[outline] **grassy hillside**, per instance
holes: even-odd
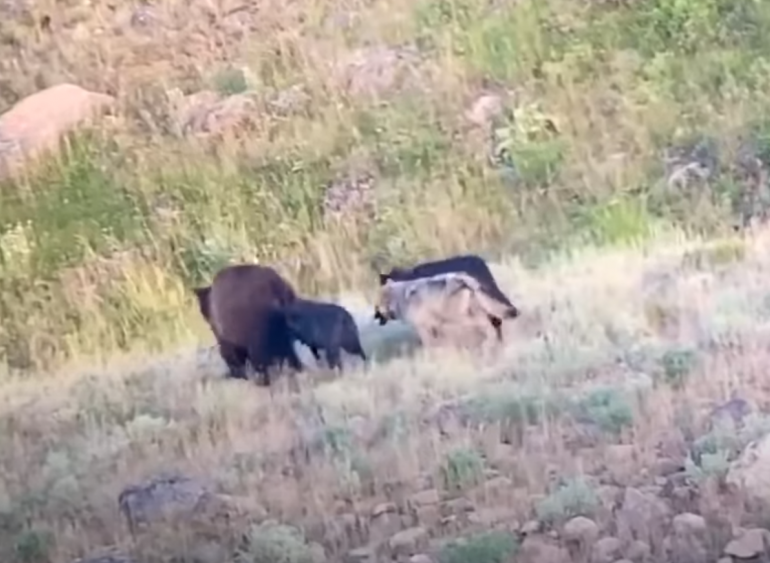
[[[270,262],[310,293],[371,286],[375,265],[388,265],[466,249],[494,255],[516,254],[536,264],[549,248],[569,246],[579,239],[609,244],[636,239],[672,222],[697,231],[727,230],[765,209],[764,166],[770,156],[767,114],[770,7],[754,0],[655,0],[620,3],[567,0],[495,2],[437,0],[309,3],[164,3],[124,5],[98,0],[87,5],[11,2],[0,26],[0,110],[43,86],[66,80],[120,97],[121,112],[68,145],[65,155],[31,177],[1,187],[0,357],[11,370],[47,369],[69,359],[143,347],[154,351],[205,333],[191,302],[189,286],[208,280],[220,264],[243,259]],[[188,109],[213,92],[232,97],[207,118]]]
[[[763,221],[770,201],[770,3],[757,0],[578,0],[266,2],[202,1],[127,4],[0,0],[0,113],[39,88],[66,80],[119,98],[119,112],[63,143],[62,152],[22,178],[0,184],[0,562],[62,563],[112,547],[143,563],[292,563],[409,561],[413,563],[556,563],[594,561],[716,561],[742,527],[767,526],[767,514],[749,507],[724,481],[730,463],[748,442],[770,430],[767,414],[768,236],[764,228],[734,232]],[[336,296],[358,316],[366,349],[377,361],[328,382],[316,371],[302,377],[300,394],[222,380],[223,367],[189,291],[227,263],[242,260],[270,263],[308,294]],[[483,253],[523,317],[506,325],[507,344],[498,356],[486,359],[443,351],[393,357],[392,345],[410,338],[403,329],[372,326],[370,303],[378,269],[461,251]],[[221,511],[178,529],[156,526],[132,539],[118,510],[118,493],[163,472],[180,472],[229,495]],[[735,396],[751,399],[744,425],[717,424],[711,408]]]
[[[713,244],[670,234],[634,250],[584,249],[573,255],[557,255],[537,272],[514,260],[492,266],[505,292],[526,297],[527,317],[506,327],[508,346],[492,360],[442,352],[419,352],[322,382],[311,372],[301,379],[302,393],[286,393],[280,385],[271,393],[244,382],[220,380],[223,363],[205,350],[181,349],[177,353],[4,384],[0,409],[2,561],[70,563],[76,556],[116,549],[147,563],[176,561],[210,563],[408,560],[414,552],[440,562],[579,562],[545,550],[543,558],[531,558],[532,539],[521,540],[520,533],[554,532],[569,547],[566,523],[578,514],[591,519],[617,554],[636,561],[681,560],[660,558],[671,541],[671,516],[689,511],[705,518],[708,543],[688,544],[675,554],[703,548],[714,562],[739,523],[747,528],[766,524],[764,513],[742,509],[740,497],[722,485],[729,463],[749,441],[770,429],[765,409],[770,398],[765,372],[770,318],[767,307],[768,235]],[[126,487],[164,473],[182,473],[238,500],[228,521],[213,517],[175,529],[156,524],[132,539],[118,509],[117,496]],[[743,427],[720,424],[710,409],[736,394],[750,400]],[[370,355],[383,348],[382,329],[362,320],[363,341]],[[341,302],[363,317],[368,314],[361,295],[347,295]],[[627,496],[639,495],[659,512],[636,513]],[[648,525],[648,534],[630,533]]]

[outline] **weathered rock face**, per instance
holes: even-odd
[[[737,490],[740,494],[744,495],[747,501],[760,505],[766,508],[770,508],[770,433],[761,439],[751,442],[731,465],[726,478],[726,483]]]
[[[76,560],[74,563],[135,563],[134,559],[128,556],[121,555],[115,554],[107,555],[91,557]]]
[[[724,550],[725,555],[740,560],[756,560],[761,557],[767,557],[770,553],[770,531],[763,529],[755,528],[742,531],[731,541],[727,545]]]
[[[652,493],[630,487],[625,490],[622,506],[617,513],[618,536],[622,540],[628,542],[635,540],[643,541],[653,546],[658,538],[663,538],[670,524],[670,508],[666,505],[665,501]]]
[[[690,513],[676,515],[673,520],[673,534],[666,540],[666,550],[671,560],[686,563],[705,563],[710,560],[710,538],[706,521],[702,516]]]
[[[164,475],[153,479],[142,485],[126,487],[118,497],[119,508],[132,532],[160,522],[166,523],[180,519],[207,521],[212,520],[218,516],[235,514],[246,509],[234,498],[213,492],[202,482],[180,475]]]
[[[43,90],[24,98],[0,117],[0,180],[11,176],[20,171],[26,162],[56,148],[58,143],[63,136],[114,105],[116,99],[111,96],[86,90],[73,84],[64,83]]]
[[[205,90],[183,97],[179,91],[172,91],[169,96],[174,107],[173,112],[173,126],[177,135],[184,136],[211,137],[248,128],[256,117],[257,108],[255,100],[246,94],[237,94],[229,96],[223,96],[216,92]]]
[[[393,48],[381,46],[373,46],[359,49],[340,59],[333,67],[332,74],[345,91],[354,96],[362,96],[379,97],[406,87],[420,80],[420,54],[415,48]]]

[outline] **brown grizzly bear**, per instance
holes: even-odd
[[[193,288],[198,300],[200,312],[210,326],[219,346],[220,354],[229,369],[230,378],[246,379],[245,365],[248,359],[254,369],[262,371],[266,367],[285,360],[296,369],[301,370],[301,365],[291,344],[291,337],[285,322],[281,322],[281,315],[274,310],[294,302],[298,297],[289,283],[270,267],[251,264],[242,264],[225,267],[216,274],[210,286]]]

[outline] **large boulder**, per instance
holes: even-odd
[[[73,84],[64,83],[53,86],[24,98],[0,116],[0,180],[10,177],[19,172],[28,161],[56,148],[61,138],[97,115],[114,106],[115,98],[108,95],[89,91]]]
[[[749,443],[737,459],[731,463],[725,480],[728,485],[740,492],[748,502],[770,509],[770,433],[763,437]]]

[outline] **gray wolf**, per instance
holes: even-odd
[[[284,320],[272,309],[288,305],[297,299],[296,293],[289,283],[270,267],[250,264],[242,264],[224,267],[215,276],[210,286],[194,288],[201,313],[209,325],[218,343],[220,354],[228,367],[230,378],[246,379],[245,367],[248,360],[255,369],[253,358],[261,367],[285,360],[300,371],[302,366],[293,349],[289,352],[284,344],[291,340]]]
[[[476,279],[488,296],[506,305],[505,309],[499,310],[497,315],[489,314],[488,319],[495,331],[498,341],[503,341],[502,328],[502,321],[508,318],[512,319],[518,317],[520,313],[498,286],[486,262],[478,255],[469,254],[455,256],[435,261],[422,263],[410,268],[394,268],[388,273],[379,273],[380,287],[390,280],[395,281],[407,281],[430,277],[451,272],[465,273]],[[387,319],[375,313],[374,317],[382,325],[387,324]]]
[[[484,338],[493,338],[496,333],[495,327],[490,325],[488,317],[503,318],[510,312],[510,306],[489,295],[479,281],[471,275],[461,272],[448,272],[429,277],[405,281],[388,280],[381,286],[375,309],[376,317],[388,320],[402,320],[410,324],[417,332],[423,344],[430,345],[450,337],[453,341],[456,337],[464,339],[469,329],[475,333],[481,333]]]
[[[332,369],[341,368],[341,350],[360,357],[366,362],[366,356],[361,345],[358,328],[351,314],[344,308],[336,304],[305,299],[298,299],[289,305],[283,307],[282,311],[286,317],[289,329],[293,337],[309,347],[316,359],[320,359],[319,349],[325,351],[328,364]]]

